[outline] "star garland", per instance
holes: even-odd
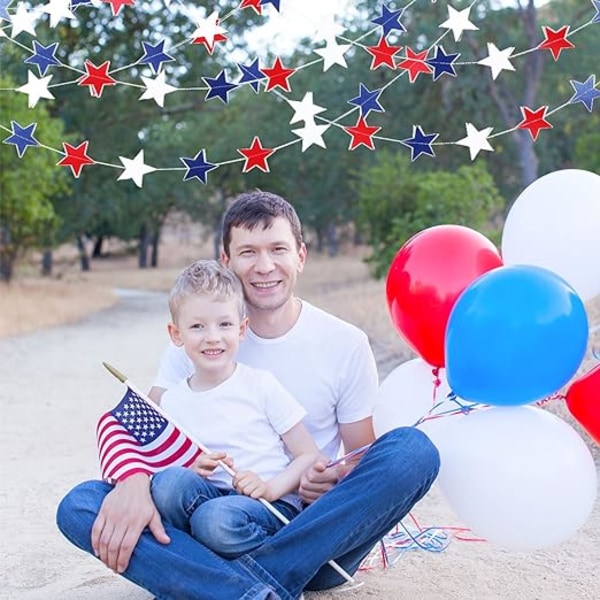
[[[469,19],[474,4],[460,11],[448,5],[448,18],[438,26],[443,32],[431,47],[417,52],[411,48],[388,44],[388,34],[403,34],[407,30],[401,21],[404,11],[417,1],[413,0],[399,10],[383,3],[380,14],[370,21],[376,27],[354,41],[343,37],[343,29],[335,23],[321,24],[320,33],[326,44],[313,50],[320,58],[296,68],[287,65],[277,56],[271,66],[261,66],[258,58],[249,64],[237,64],[240,74],[238,81],[229,81],[223,69],[216,77],[201,77],[206,87],[192,89],[205,91],[205,102],[217,98],[226,105],[237,88],[247,85],[256,93],[273,93],[284,100],[294,112],[289,124],[303,121],[304,127],[289,130],[296,138],[269,149],[256,134],[249,146],[235,149],[241,157],[215,163],[209,162],[206,148],[200,149],[194,157],[178,157],[184,167],[178,169],[153,167],[145,164],[143,149],[132,160],[119,155],[120,165],[96,161],[88,155],[89,139],[75,146],[63,142],[63,150],[43,146],[34,136],[37,123],[23,125],[11,120],[10,128],[0,123],[0,128],[10,134],[2,142],[15,146],[18,156],[22,157],[28,148],[38,146],[62,155],[56,166],[68,166],[77,179],[85,166],[99,164],[121,170],[118,180],[132,180],[136,186],[142,187],[144,175],[160,170],[185,170],[183,181],[196,179],[206,185],[208,173],[222,165],[241,161],[243,174],[255,169],[269,173],[268,159],[278,151],[301,141],[302,153],[314,145],[325,148],[324,134],[332,127],[341,128],[350,137],[348,151],[362,146],[375,151],[375,140],[397,143],[410,149],[412,162],[422,156],[435,157],[434,145],[455,145],[467,148],[473,161],[481,151],[494,152],[490,140],[520,129],[528,131],[535,142],[542,130],[553,128],[548,117],[570,105],[580,103],[590,112],[600,95],[595,73],[583,81],[569,80],[575,94],[558,107],[519,107],[523,118],[511,128],[492,134],[493,127],[476,128],[473,123],[465,123],[466,137],[458,140],[438,141],[439,132],[426,132],[417,124],[412,125],[412,136],[404,139],[392,139],[377,135],[383,128],[367,124],[370,112],[386,112],[380,100],[385,90],[406,74],[411,85],[421,76],[431,77],[434,82],[443,76],[456,77],[458,68],[476,64],[490,69],[493,81],[505,71],[515,71],[513,61],[531,52],[549,51],[556,62],[563,52],[575,48],[572,38],[585,27],[600,23],[600,0],[590,0],[595,13],[586,24],[573,32],[567,24],[557,29],[542,25],[543,40],[535,47],[515,54],[515,47],[500,49],[493,43],[487,43],[488,56],[476,62],[458,62],[461,53],[446,53],[441,43],[450,32],[458,43],[464,31],[479,31]],[[24,33],[35,37],[35,21],[47,13],[50,27],[55,28],[62,19],[74,19],[76,11],[91,4],[88,0],[52,0],[31,10],[21,1],[13,11],[12,0],[0,0],[0,36],[31,53],[23,62],[38,69],[39,78],[29,69],[27,83],[9,91],[28,94],[28,106],[33,109],[41,99],[53,99],[48,69],[57,68],[68,69],[78,74],[73,81],[59,84],[88,86],[92,98],[100,98],[108,86],[126,85],[143,89],[139,101],[153,99],[161,109],[167,94],[191,90],[167,84],[164,65],[176,61],[175,50],[187,43],[203,46],[210,55],[227,39],[226,17],[221,20],[216,10],[208,16],[194,16],[195,29],[190,39],[181,41],[168,50],[164,39],[154,45],[142,41],[142,55],[134,64],[118,69],[122,72],[146,64],[155,77],[140,76],[143,85],[113,78],[108,60],[97,66],[86,58],[83,71],[57,59],[58,42],[44,46],[34,39],[31,49],[14,39]],[[354,107],[332,120],[320,115],[328,109],[314,103],[312,92],[306,92],[302,100],[293,100],[287,96],[292,90],[291,78],[299,70],[320,64],[325,72],[335,65],[347,69],[345,54],[352,46],[371,55],[370,71],[382,68],[399,72],[380,89],[370,90],[363,83],[359,84],[358,95],[346,101]],[[280,0],[242,0],[236,10],[250,9],[263,16],[266,9],[280,13]],[[135,6],[137,0],[99,0],[109,5],[114,16]],[[360,40],[373,34],[380,36],[376,44],[364,45]],[[354,125],[341,124],[353,112],[359,112]],[[10,38],[4,31],[11,27]],[[172,0],[164,0],[168,9]]]

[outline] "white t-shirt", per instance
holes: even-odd
[[[234,461],[233,468],[237,471],[251,470],[266,481],[283,471],[290,462],[290,458],[280,437],[302,420],[306,413],[302,407],[272,374],[264,370],[256,369],[238,363],[232,376],[216,387],[202,392],[195,392],[190,389],[187,377],[163,394],[161,405],[170,416],[201,443],[211,450],[226,452]],[[216,468],[208,479],[221,489],[232,489],[232,477],[220,468]],[[297,495],[288,495],[282,498],[300,507]]]
[[[328,457],[334,458],[338,455],[341,440],[338,423],[351,423],[370,417],[378,386],[378,379],[375,361],[366,334],[356,327],[304,301],[300,315],[295,325],[283,336],[272,339],[260,338],[249,329],[238,354],[238,362],[270,371],[307,411],[304,423],[318,446]],[[183,349],[170,344],[164,352],[154,386],[168,388],[193,373],[193,366]]]

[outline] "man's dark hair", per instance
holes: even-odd
[[[231,230],[235,227],[243,228],[252,231],[260,225],[265,229],[271,227],[274,219],[281,217],[288,220],[298,248],[303,244],[300,220],[295,210],[290,203],[276,194],[259,190],[241,193],[236,197],[225,213],[223,220],[222,240],[225,254],[230,257]]]

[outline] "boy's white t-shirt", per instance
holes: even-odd
[[[251,470],[266,481],[283,471],[290,462],[290,458],[280,437],[301,421],[306,414],[304,409],[271,373],[238,363],[232,376],[215,388],[200,392],[191,391],[186,377],[165,393],[161,400],[161,405],[167,413],[196,439],[212,451],[226,452],[234,461],[233,469],[237,471]],[[232,477],[223,470],[217,467],[208,479],[221,489],[232,489]],[[298,495],[289,495],[282,498],[299,506]]]
[[[302,300],[302,309],[296,324],[283,336],[272,339],[260,338],[249,329],[238,354],[238,361],[250,366],[270,371],[305,409],[307,413],[304,422],[316,443],[323,453],[333,459],[338,455],[341,440],[338,423],[352,423],[370,417],[378,385],[376,364],[366,334],[356,327]],[[168,389],[194,372],[193,366],[183,349],[170,344],[164,352],[154,386]]]

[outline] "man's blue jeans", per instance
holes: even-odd
[[[350,574],[354,573],[376,542],[398,523],[427,492],[437,475],[439,467],[439,453],[423,432],[413,428],[399,428],[383,435],[374,443],[351,473],[330,490],[252,552],[234,560],[227,560],[215,554],[184,532],[165,524],[171,542],[167,545],[159,544],[148,530],[143,533],[134,551],[128,568],[122,575],[162,599],[209,600],[292,600],[298,598],[304,589],[326,589],[343,583],[344,579],[326,563],[333,559]],[[60,529],[70,541],[91,554],[91,530],[103,500],[112,487],[101,482],[88,482],[79,485],[66,496],[58,507],[57,522]]]
[[[227,558],[235,558],[256,548],[283,526],[283,522],[271,512],[258,500],[239,494],[233,490],[221,490],[209,481],[187,468],[181,467],[170,467],[158,473],[152,478],[151,487],[152,498],[164,521],[185,532],[211,550]],[[289,503],[280,500],[271,504],[290,521],[300,512]]]

